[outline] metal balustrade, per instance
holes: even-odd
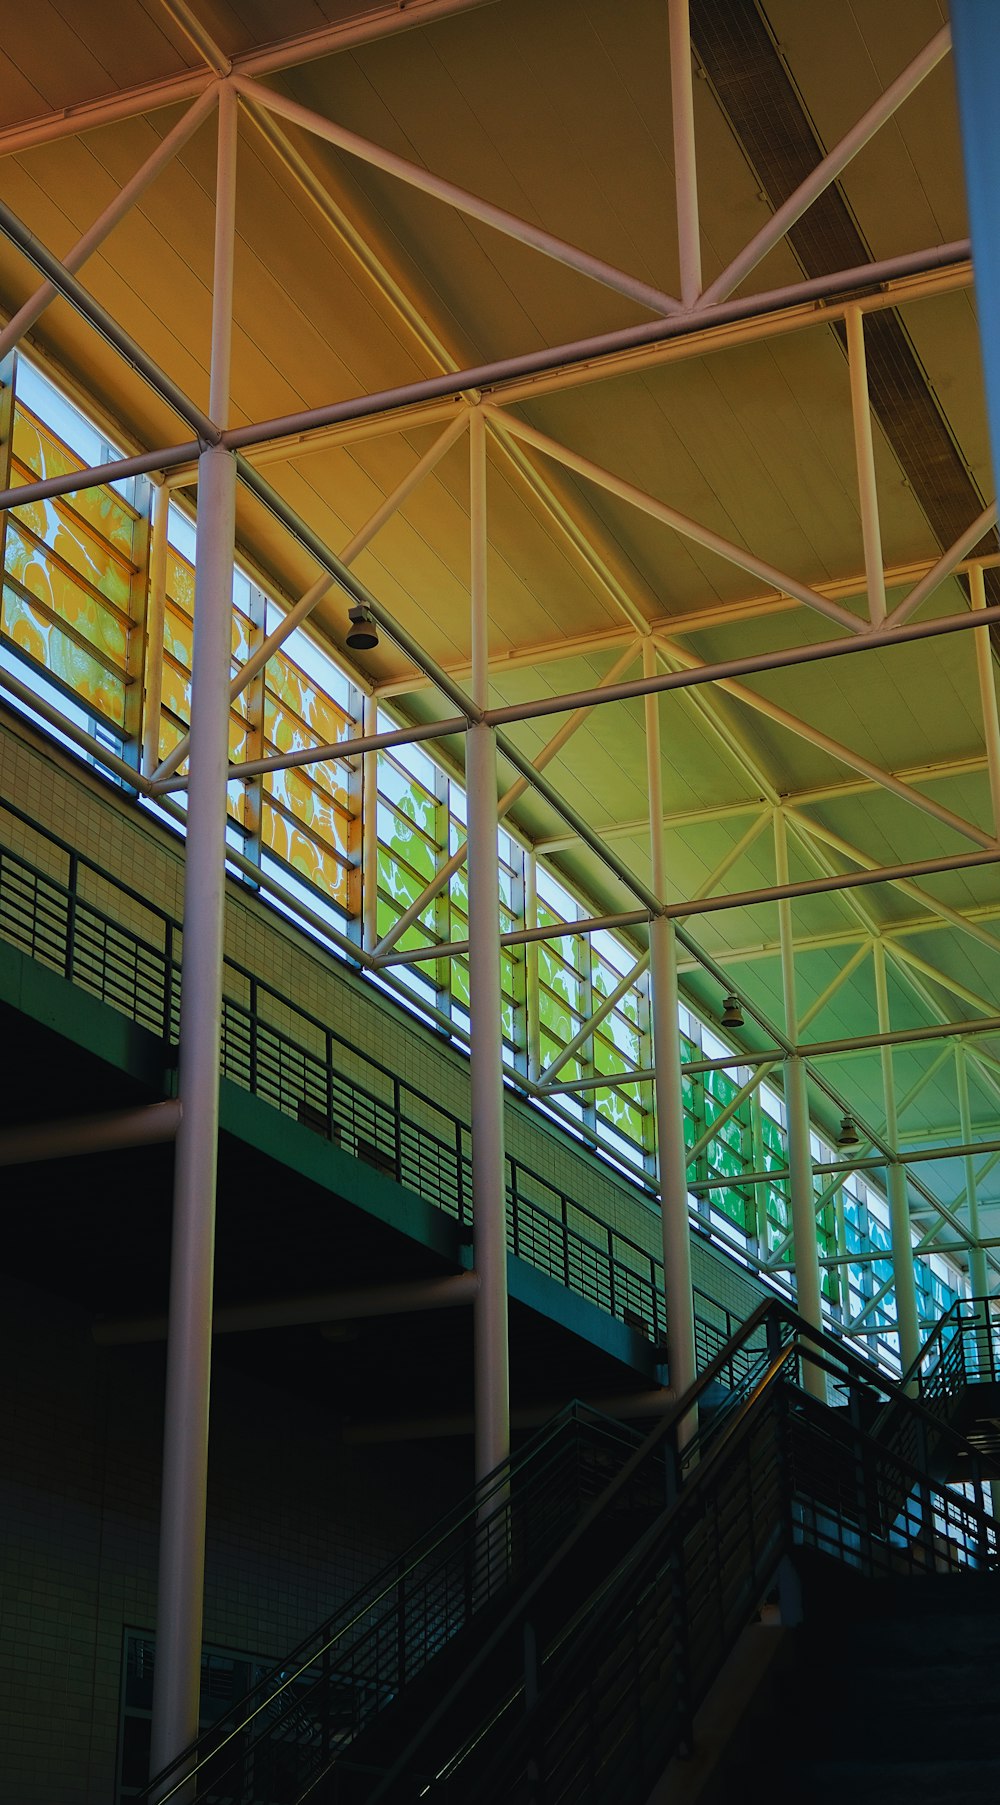
[[[780,1303],[764,1306],[645,1443],[644,1454],[666,1453],[666,1468],[678,1472],[673,1498],[636,1538],[616,1569],[550,1627],[546,1640],[526,1635],[526,1626],[546,1620],[544,1575],[505,1620],[509,1672],[503,1692],[489,1704],[464,1680],[453,1688],[450,1747],[421,1731],[361,1795],[372,1805],[477,1799],[477,1805],[520,1805],[571,1800],[582,1805],[640,1805],[674,1754],[692,1749],[694,1717],[736,1641],[777,1579],[781,1560],[799,1546],[814,1549],[856,1574],[875,1579],[1000,1571],[1000,1527],[979,1503],[934,1478],[925,1460],[911,1461],[861,1426],[867,1401],[880,1394],[913,1421],[917,1445],[933,1425],[928,1410]],[[677,1426],[741,1346],[747,1350],[746,1381],[692,1450],[678,1451]],[[805,1365],[816,1366],[848,1408],[831,1410],[800,1389]],[[553,1580],[561,1555],[549,1564]]]
[[[309,1792],[334,1761],[350,1765],[352,1746],[421,1676],[426,1666],[516,1592],[634,1457],[643,1437],[579,1404],[573,1404],[539,1432],[525,1450],[499,1467],[417,1544],[393,1562],[286,1657],[138,1796],[165,1805],[175,1798],[187,1805],[291,1805]],[[653,1474],[653,1492],[644,1496],[652,1512],[663,1490],[662,1470]]]
[[[472,1231],[471,1140],[469,1125],[237,961],[225,958],[221,1075],[411,1190]],[[29,830],[49,865],[59,859],[64,873],[58,876],[0,843],[0,937],[160,1037],[172,1059],[179,1031],[181,924],[168,912],[2,798],[0,810]],[[519,1159],[507,1155],[507,1232],[511,1252],[659,1345],[666,1339],[662,1262]],[[703,1365],[730,1339],[739,1318],[696,1286],[696,1344]],[[93,901],[90,890],[115,901],[115,913]]]
[[[918,1383],[920,1396],[930,1408],[947,1410],[959,1390],[970,1384],[993,1383],[1000,1381],[1000,1318],[995,1297],[959,1299],[942,1318],[923,1346],[912,1371]]]

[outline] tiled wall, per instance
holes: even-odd
[[[8,1805],[111,1805],[116,1759],[124,1629],[154,1627],[163,1366],[160,1349],[96,1349],[85,1313],[40,1292],[7,1284],[0,1287],[0,1324],[5,1400],[0,1419],[0,1796]],[[429,1453],[408,1443],[406,1488],[392,1481],[393,1451],[345,1449],[322,1411],[234,1374],[219,1360],[214,1374],[204,1640],[235,1651],[278,1659],[443,1512],[470,1483],[466,1465],[449,1442]]]
[[[266,978],[276,990],[330,1026],[363,1054],[372,1055],[462,1120],[469,1119],[468,1063],[464,1055],[336,958],[326,954],[265,902],[233,882],[227,899],[226,952],[231,959]],[[113,788],[19,724],[0,719],[0,793],[178,919],[182,913],[183,860],[177,840],[132,804],[119,801]],[[508,1095],[506,1113],[507,1152],[652,1254],[661,1251],[658,1213],[638,1188],[616,1178],[612,1170],[530,1106]],[[763,1293],[751,1274],[696,1238],[693,1247],[694,1282],[739,1315],[748,1313]],[[114,911],[134,932],[157,937],[149,912],[89,877],[87,893],[97,905]],[[0,811],[0,833],[26,856],[63,876],[65,860],[54,859],[40,836],[24,832]],[[294,1018],[295,1037],[306,1039],[301,1018]],[[268,1004],[271,1019],[282,1028],[280,1012]],[[350,1077],[350,1052],[338,1052]]]

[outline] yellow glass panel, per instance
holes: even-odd
[[[248,749],[249,728],[246,722],[231,712],[229,724],[229,753],[231,762],[236,762],[244,759],[249,756]]]
[[[168,547],[166,582],[167,605],[164,624],[165,648],[190,671],[192,658],[195,575],[193,566],[172,547]],[[233,657],[237,665],[243,665],[250,656],[252,624],[240,610],[233,611],[231,644]],[[246,706],[241,697],[239,705]]]
[[[321,741],[301,723],[292,721],[290,717],[280,717],[271,698],[265,695],[265,747],[268,754],[293,751],[329,742]],[[335,761],[326,761],[308,766],[313,783],[332,799],[346,808],[349,802],[346,767]]]
[[[246,663],[250,655],[251,647],[250,635],[251,631],[251,624],[241,612],[234,610],[232,634],[232,655],[237,664],[241,666]]]
[[[169,661],[164,659],[162,671],[162,706],[184,724],[185,729],[190,719],[190,678]],[[180,737],[180,729],[176,737]]]
[[[266,686],[275,726],[273,737],[281,750],[291,749],[294,744],[315,743],[333,743],[349,735],[353,726],[349,716],[298,667],[279,653],[270,660],[266,668]],[[316,738],[312,741],[290,738],[287,746],[282,743],[283,738],[301,729],[303,723]]]
[[[172,547],[168,545],[166,565],[166,594],[185,614],[193,617],[194,601],[194,567]]]
[[[265,803],[262,826],[262,840],[272,853],[324,894],[346,909],[347,903],[347,871],[331,854]]]
[[[182,736],[183,729],[166,715],[161,715],[159,745],[159,756],[161,761],[171,752]],[[181,767],[182,772],[186,770],[186,760]]]
[[[265,780],[266,795],[274,800],[297,819],[308,832],[319,836],[346,856],[347,852],[349,819],[345,812],[325,800],[300,772],[293,769],[274,773]]]
[[[115,665],[124,669],[127,650],[127,631],[119,617],[104,607],[94,595],[79,584],[60,566],[46,556],[45,548],[24,536],[12,520],[8,526],[5,553],[5,570],[36,597],[42,608],[51,612],[69,625]]]
[[[131,560],[134,546],[135,514],[113,489],[102,487],[78,491],[71,500],[60,500],[59,511],[78,515],[102,538],[115,547],[127,560]],[[79,459],[35,418],[20,406],[15,409],[12,438],[13,457],[32,475],[43,478],[66,474],[84,467]]]
[[[2,631],[12,642],[54,677],[66,685],[85,706],[117,727],[124,725],[125,686],[121,679],[66,636],[46,613],[6,587],[3,593]]]
[[[98,541],[77,521],[62,511],[51,501],[34,504],[14,511],[11,518],[22,523],[28,534],[33,535],[126,615],[130,612],[132,571],[106,545]]]
[[[164,651],[183,666],[186,671],[190,672],[192,664],[193,628],[191,621],[168,604],[164,614]]]

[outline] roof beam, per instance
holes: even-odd
[[[864,632],[864,623],[848,610],[711,530],[692,520],[680,512],[519,419],[504,413],[503,420],[508,431],[544,455],[552,458],[579,476],[590,481],[729,563],[754,575],[780,592],[791,596],[854,634]]]
[[[496,0],[404,0],[392,0],[355,19],[331,24],[274,43],[239,52],[229,59],[212,43],[203,27],[199,27],[199,50],[209,69],[185,69],[155,81],[134,84],[93,99],[33,117],[0,131],[0,156],[18,153],[116,121],[137,116],[198,96],[210,78],[208,71],[220,69],[253,75],[276,72],[458,13],[475,10]],[[182,9],[169,7],[178,23]],[[189,21],[195,18],[185,6]],[[213,54],[206,54],[211,43]]]
[[[947,54],[951,46],[950,28],[944,25],[811,172],[702,294],[701,305],[708,306],[723,300],[737,288],[769,251],[776,247],[812,204],[837,178],[858,153]]]
[[[681,310],[677,298],[633,277],[580,248],[439,176],[333,121],[272,88],[235,74],[232,81],[241,97],[250,98],[291,123],[444,204],[616,292],[660,318]]]

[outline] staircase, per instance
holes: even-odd
[[[1000,1322],[997,1299],[977,1298],[957,1301],[936,1326],[920,1354],[914,1369],[920,1396],[926,1407],[960,1433],[980,1454],[994,1460],[1000,1459]]]
[[[792,1563],[810,1560],[849,1588],[865,1621],[895,1612],[897,1595],[928,1611],[942,1584],[952,1586],[951,1618],[991,1621],[984,1605],[1000,1561],[1000,1530],[982,1504],[977,1452],[953,1430],[937,1394],[914,1398],[778,1301],[760,1307],[683,1398],[643,1441],[575,1406],[469,1499],[446,1525],[319,1633],[141,1797],[234,1805],[402,1805],[426,1798],[434,1805],[643,1804],[669,1761],[693,1742],[695,1716],[740,1637]],[[812,1743],[787,1750],[788,1783],[801,1799],[804,1767],[821,1753]],[[972,1497],[951,1490],[939,1472],[957,1466],[978,1483]],[[808,1369],[822,1374],[831,1404],[820,1403],[803,1386]],[[828,1652],[810,1673],[825,1700],[833,1671]],[[902,1737],[887,1747],[893,1760],[923,1753],[923,1743]],[[868,1755],[845,1708],[852,1762]],[[893,1630],[902,1655],[914,1638]],[[821,1750],[836,1766],[837,1742]]]
[[[996,1731],[1000,1712],[1000,1575],[994,1572],[846,1582],[842,1567],[799,1557],[805,1622],[787,1638],[767,1689],[751,1706],[752,1731],[737,1738],[728,1759],[719,1768],[700,1805],[722,1805],[735,1797],[754,1805],[833,1805],[849,1798],[853,1805],[989,1805],[1000,1795],[1000,1751]]]
[[[408,1742],[414,1699],[419,1710],[425,1668],[433,1671],[432,1690],[452,1681],[508,1602],[577,1526],[581,1528],[581,1547],[598,1563],[618,1560],[640,1523],[650,1520],[662,1496],[662,1472],[648,1463],[630,1480],[642,1435],[580,1404],[571,1405],[459,1503],[458,1507],[322,1624],[138,1796],[141,1801],[182,1801],[188,1805],[290,1805],[311,1795],[328,1770],[337,1769],[331,1798],[363,1798],[374,1725],[376,1743]],[[600,1524],[590,1527],[595,1499],[603,1505]]]

